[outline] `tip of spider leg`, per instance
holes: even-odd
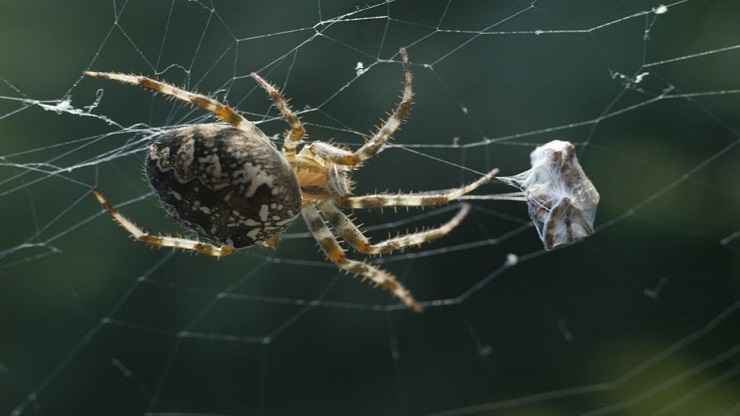
[[[92,191],[94,195],[98,200],[100,203],[104,203],[105,201],[105,200],[97,189],[98,188],[92,188]]]
[[[401,47],[399,51],[401,55],[404,62],[404,63],[408,64],[409,60],[408,54],[406,49],[405,47]]]
[[[115,75],[115,73],[106,72],[90,71],[83,71],[83,75],[91,77],[104,78],[110,78],[111,75]]]
[[[261,84],[263,88],[268,89],[274,89],[274,87],[268,82],[263,78],[255,72],[252,72],[250,75],[254,80]]]

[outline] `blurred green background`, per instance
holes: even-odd
[[[740,414],[739,240],[740,116],[740,5],[732,0],[679,2],[658,15],[659,1],[400,1],[357,3],[344,0],[292,1],[4,1],[0,18],[0,325],[0,412],[19,414],[85,414],[558,415]],[[602,195],[594,236],[568,248],[546,253],[528,221],[525,203],[476,200],[472,215],[451,235],[439,242],[373,261],[396,274],[420,301],[436,301],[420,316],[395,307],[389,295],[337,272],[321,255],[302,224],[295,224],[275,250],[255,248],[222,260],[146,247],[131,240],[102,210],[89,191],[96,186],[132,220],[152,231],[182,233],[157,205],[146,184],[141,167],[146,147],[163,128],[212,120],[211,115],[128,86],[82,76],[83,70],[138,72],[216,96],[236,107],[272,136],[286,128],[249,75],[254,70],[283,88],[307,125],[310,140],[332,140],[355,148],[397,99],[401,80],[397,49],[406,46],[412,59],[416,97],[411,117],[390,148],[356,173],[357,192],[442,189],[458,186],[497,166],[505,176],[525,171],[533,147],[558,138],[576,143],[581,163]],[[355,213],[373,238],[443,222],[455,207],[437,210]],[[490,184],[478,194],[509,192],[503,185]],[[509,253],[519,255],[519,264],[505,266]]]

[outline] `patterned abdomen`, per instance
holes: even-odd
[[[217,124],[202,124],[184,127],[167,132],[151,145],[147,154],[145,165],[146,174],[151,187],[164,208],[179,222],[205,238],[214,242],[240,248],[259,244],[280,233],[294,221],[301,209],[301,193],[297,178],[284,156],[268,142],[258,137],[252,137],[233,127]]]

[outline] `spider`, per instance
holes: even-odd
[[[420,313],[423,309],[393,274],[369,263],[348,258],[340,242],[340,238],[357,251],[369,255],[381,255],[410,246],[417,246],[443,236],[458,226],[471,209],[464,203],[451,220],[437,227],[400,235],[373,244],[340,208],[361,209],[389,207],[436,206],[457,200],[490,180],[499,172],[496,168],[473,182],[459,188],[413,193],[352,195],[350,173],[378,152],[407,118],[412,104],[412,77],[408,54],[400,49],[404,74],[401,100],[389,116],[364,144],[354,151],[319,141],[302,143],[307,131],[280,91],[254,72],[250,75],[267,93],[289,126],[281,150],[255,125],[230,107],[207,96],[181,89],[173,85],[142,76],[100,72],[84,72],[87,76],[103,78],[140,86],[201,107],[214,113],[228,124],[216,123],[188,125],[165,132],[149,146],[145,161],[145,173],[154,194],[166,211],[177,221],[197,234],[202,240],[149,234],[117,211],[96,188],[93,193],[114,219],[138,241],[148,244],[194,251],[217,257],[229,255],[239,249],[257,245],[274,246],[280,233],[302,215],[311,233],[328,259],[345,272],[360,276],[385,289],[414,311]]]

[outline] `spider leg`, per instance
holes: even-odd
[[[119,73],[99,72],[87,71],[83,73],[88,76],[109,79],[128,84],[137,85],[192,104],[197,105],[204,109],[212,112],[224,121],[245,132],[252,136],[259,137],[269,142],[269,138],[256,126],[230,107],[204,95],[187,91],[168,83],[159,81],[143,76],[138,76]]]
[[[357,166],[377,153],[385,143],[401,125],[405,121],[409,114],[412,102],[413,95],[412,86],[412,77],[408,55],[405,49],[401,47],[400,52],[402,59],[405,73],[404,82],[401,100],[393,112],[374,134],[371,139],[366,141],[363,146],[353,152],[349,152],[326,143],[320,142],[315,142],[310,145],[311,152],[316,155],[326,160],[339,165]]]
[[[194,251],[216,257],[222,257],[233,253],[237,250],[233,247],[224,245],[219,247],[211,244],[201,242],[196,240],[192,240],[167,236],[154,236],[141,229],[111,206],[109,202],[95,189],[92,190],[98,200],[110,213],[117,222],[130,233],[133,238],[143,243],[157,246],[177,248]]]
[[[314,237],[330,261],[331,261],[344,271],[357,274],[369,279],[377,286],[381,286],[386,289],[417,313],[422,312],[423,308],[415,301],[408,290],[391,274],[370,264],[364,262],[348,259],[345,251],[341,246],[322,217],[314,203],[305,203],[302,212],[303,217]]]
[[[341,195],[336,197],[337,203],[341,206],[350,208],[363,209],[382,207],[413,206],[435,206],[444,204],[458,199],[462,196],[476,189],[480,186],[491,180],[500,170],[494,169],[474,182],[458,188],[422,192],[405,194],[389,194],[385,193],[354,196],[345,196]]]
[[[372,244],[353,221],[330,201],[319,201],[317,204],[322,215],[333,229],[356,250],[362,253],[376,255],[384,254],[411,246],[417,246],[444,236],[453,230],[466,217],[470,210],[470,204],[463,204],[457,214],[448,222],[437,227],[422,231],[404,234]]]
[[[298,117],[289,106],[288,101],[280,91],[273,85],[267,82],[256,73],[250,74],[270,96],[273,101],[275,106],[281,113],[288,124],[291,128],[290,132],[285,134],[284,151],[289,154],[295,153],[295,149],[302,140],[306,133],[305,127]]]

